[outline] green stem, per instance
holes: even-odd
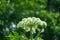
[[[39,31],[35,38],[35,40],[37,40],[37,37],[40,35],[41,31]]]
[[[32,26],[30,29],[30,40],[33,40],[32,30]]]

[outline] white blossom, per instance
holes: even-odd
[[[22,21],[20,21],[17,25],[18,29],[20,27],[24,29],[24,30],[28,32],[29,31],[30,31],[31,26],[32,28],[32,32],[35,33],[35,30],[38,29],[38,25],[42,26],[44,26],[42,25],[47,26],[47,23],[41,20],[39,19],[41,18],[29,17],[27,18],[23,18]]]

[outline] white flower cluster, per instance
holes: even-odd
[[[32,28],[32,32],[35,33],[35,31],[38,27],[38,25],[43,26],[43,25],[47,26],[47,23],[43,21],[42,21],[38,18],[33,17],[29,17],[27,18],[23,18],[22,21],[20,21],[17,25],[17,27],[21,27],[22,28],[26,31],[28,31],[26,32],[30,31],[31,26]]]

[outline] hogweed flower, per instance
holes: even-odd
[[[38,18],[34,17],[30,17],[26,18],[23,18],[22,21],[20,21],[17,25],[17,27],[19,27],[23,28],[26,32],[30,31],[31,26],[32,28],[32,32],[35,33],[35,30],[38,29],[38,24],[41,28],[42,27],[44,26],[42,25],[47,26],[47,23],[43,21]]]

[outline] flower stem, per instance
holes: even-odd
[[[40,35],[41,31],[39,31],[35,38],[35,40],[37,40],[37,37]]]
[[[30,29],[30,40],[33,40],[32,30],[32,26]]]

